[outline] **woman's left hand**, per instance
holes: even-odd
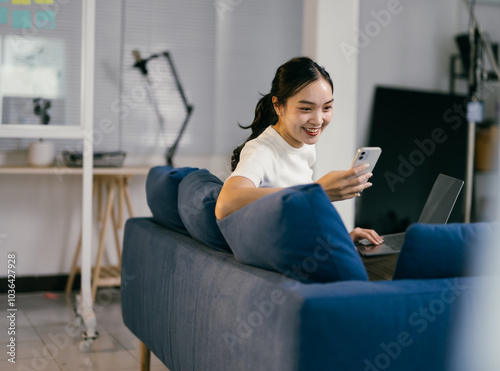
[[[371,229],[365,229],[357,227],[351,232],[350,233],[351,239],[352,237],[353,242],[357,242],[363,239],[365,239],[369,240],[372,244],[379,245],[383,243],[383,239],[379,236],[377,232]]]

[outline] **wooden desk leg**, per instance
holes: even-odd
[[[124,187],[125,189],[124,180],[124,176],[119,176],[121,177],[117,178],[119,191],[118,200],[118,225],[120,229],[123,225],[123,201],[125,196],[124,193]]]
[[[112,219],[113,228],[115,243],[117,251],[117,254],[119,262],[119,266],[121,266],[121,246],[120,242],[119,233],[118,233],[120,228],[118,224],[115,215],[115,211],[113,206],[113,209],[111,213]]]
[[[82,244],[82,235],[80,231],[77,248],[74,256],[70,273],[66,285],[65,292],[67,295],[71,294],[75,276],[78,270],[77,265],[77,264],[81,250]]]
[[[150,369],[150,355],[151,351],[150,350],[144,343],[140,342],[140,364],[141,362],[140,370],[143,371],[149,371]]]
[[[92,283],[92,297],[94,301],[100,274],[102,257],[104,250],[107,225],[110,218],[114,200],[115,194],[115,188],[114,181],[111,179],[106,185],[108,196],[104,217],[102,224],[101,229],[99,244]]]
[[[124,192],[125,200],[127,205],[128,213],[130,218],[133,218],[134,216],[132,208],[131,198],[130,196],[128,184],[129,177],[125,177],[127,178],[124,178]]]
[[[94,182],[95,192],[97,196],[97,220],[98,222],[102,221],[102,186],[103,182],[101,177],[96,175],[95,177],[94,175]]]

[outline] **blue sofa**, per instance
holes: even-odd
[[[149,349],[172,371],[319,370],[446,370],[454,328],[462,301],[471,300],[471,295],[464,295],[480,287],[485,278],[470,276],[466,264],[471,245],[482,243],[477,239],[493,228],[483,223],[476,225],[454,224],[442,226],[413,225],[408,232],[393,280],[372,282],[359,270],[360,258],[343,238],[345,231],[336,224],[333,237],[306,225],[305,231],[293,232],[289,214],[300,214],[296,218],[310,218],[315,225],[320,223],[313,215],[324,202],[321,189],[314,186],[298,187],[263,201],[259,200],[224,219],[218,223],[212,215],[221,183],[205,170],[160,167],[152,169],[147,181],[147,196],[153,217],[129,219],[126,223],[122,261],[122,309],[124,324],[141,340],[146,368]],[[315,232],[329,243],[328,253],[318,254],[315,262],[301,255],[302,269],[284,269],[282,262],[296,257],[285,256],[300,241],[285,240],[284,234],[298,240],[296,233],[309,234]],[[336,274],[313,274],[323,262],[329,266],[347,264],[348,268],[335,268]],[[273,250],[282,240],[286,241],[285,253]],[[248,256],[248,246],[256,246],[257,256]],[[328,208],[317,216],[321,219],[333,209],[327,201]],[[306,211],[310,199],[319,200],[310,211]],[[456,258],[445,258],[452,251],[460,251]],[[280,240],[273,239],[276,233],[282,233]],[[240,243],[246,250],[240,251]],[[301,212],[293,211],[297,206]]]

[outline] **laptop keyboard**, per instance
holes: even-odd
[[[384,236],[384,244],[390,248],[395,251],[397,251],[401,250],[401,248],[404,242],[405,237],[405,233],[398,233],[396,234]]]

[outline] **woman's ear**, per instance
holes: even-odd
[[[278,98],[275,96],[273,96],[272,99],[273,106],[277,115],[279,116],[281,115],[282,105],[278,102]]]

